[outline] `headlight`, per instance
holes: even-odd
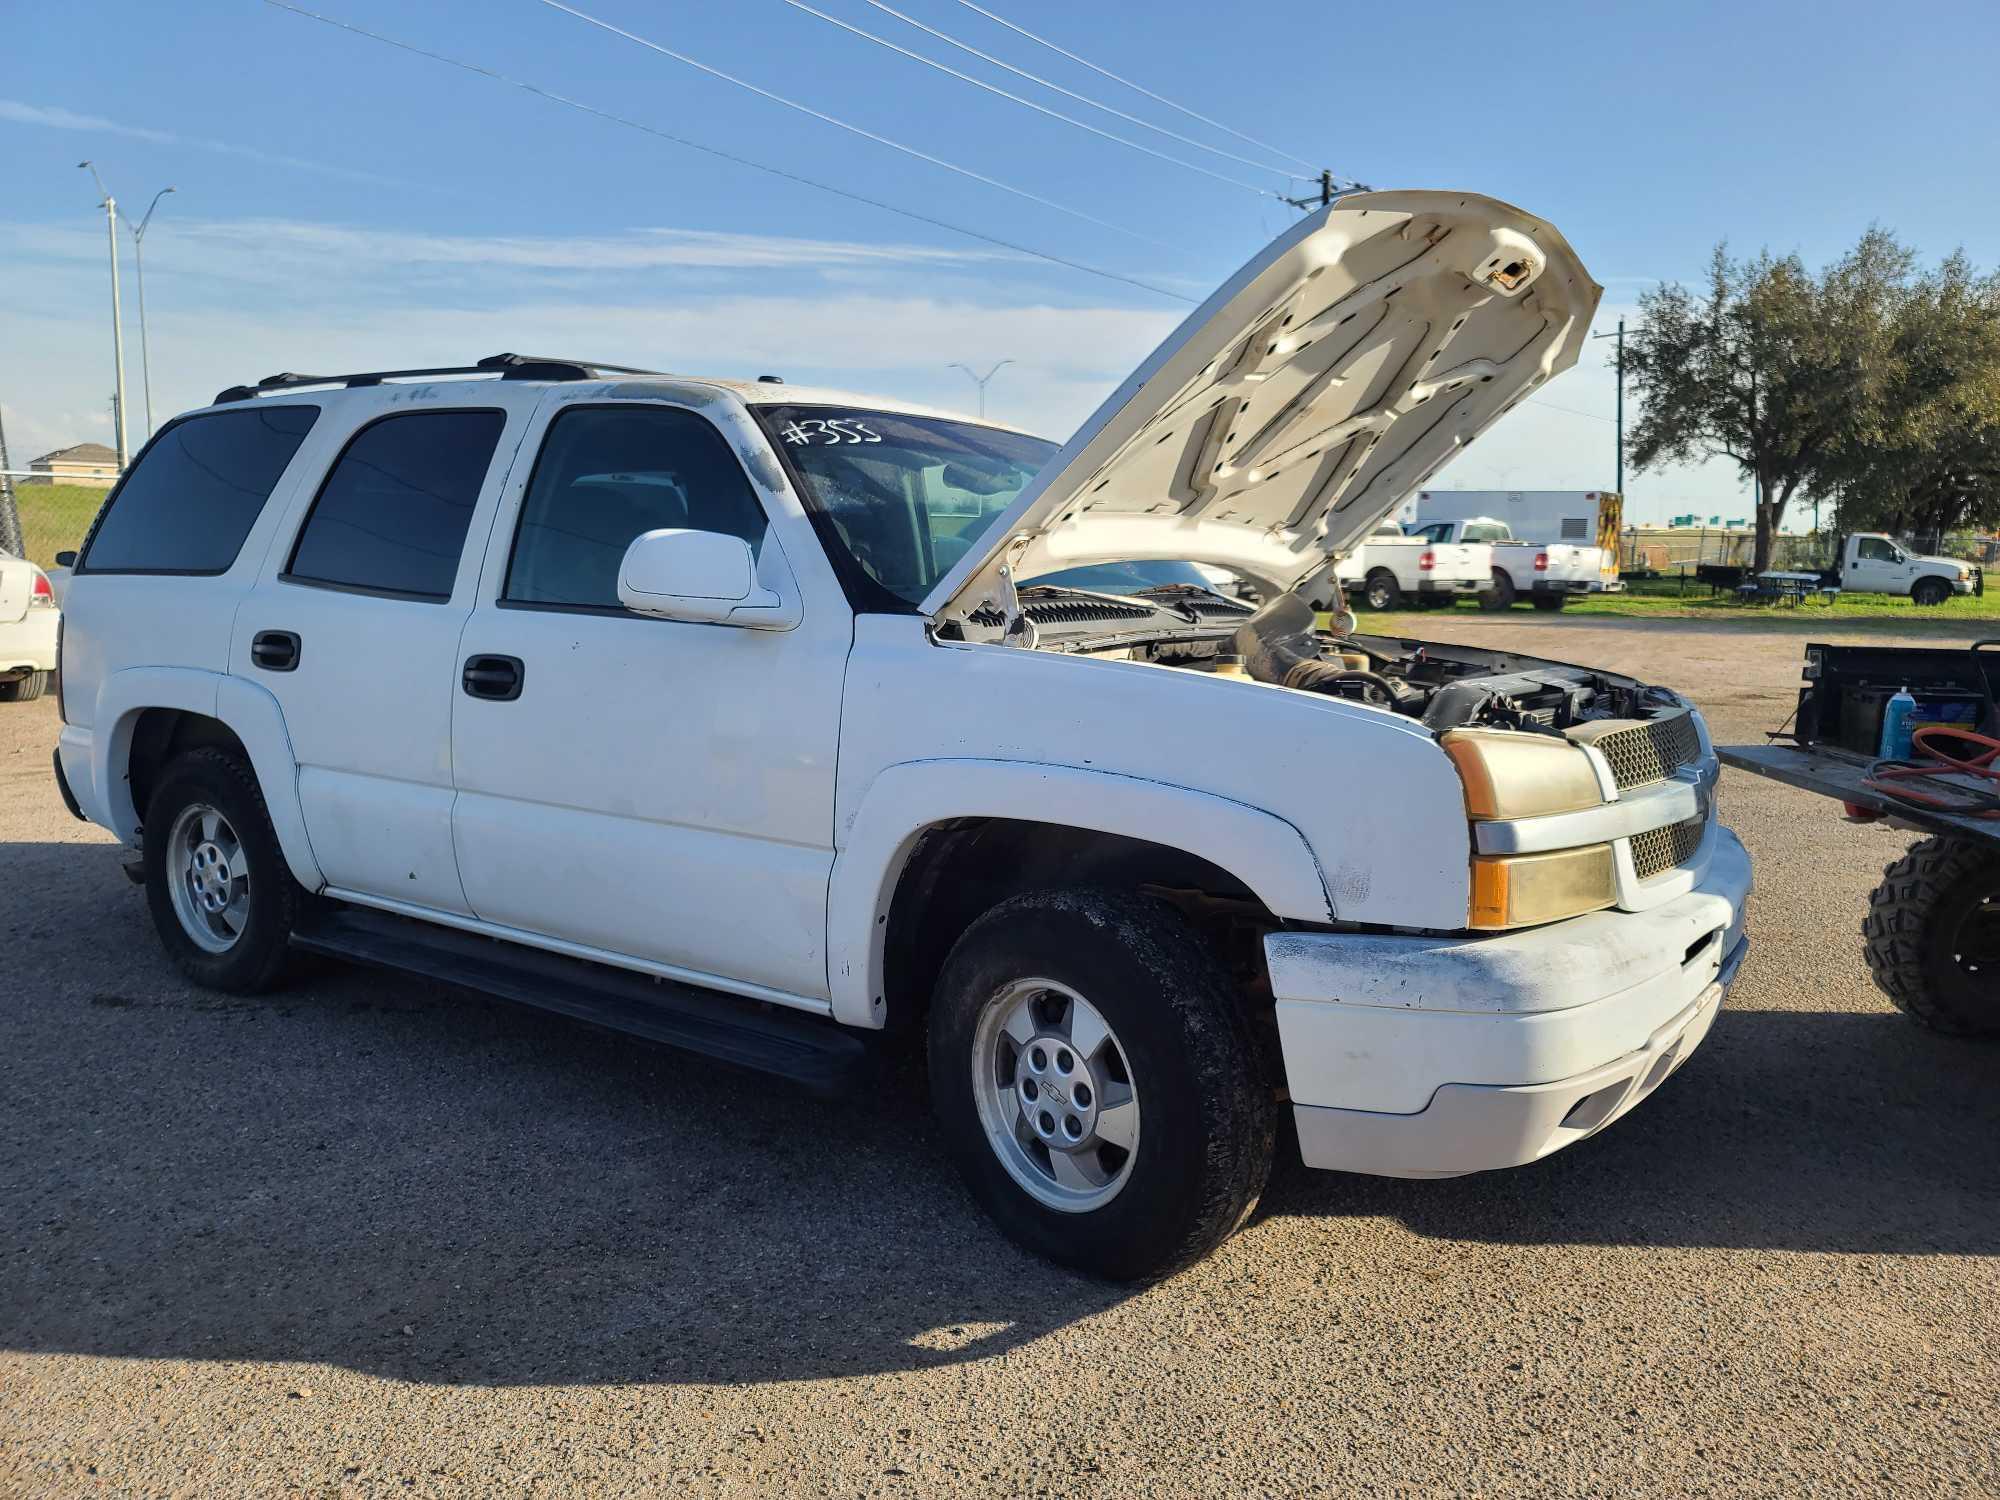
[[[1958,580],[1961,582],[1969,582],[1971,578],[1971,573],[1969,568],[1960,567],[1958,574]]]
[[[1592,761],[1582,749],[1560,739],[1517,732],[1458,729],[1442,735],[1440,742],[1461,775],[1468,814],[1475,819],[1509,819],[1575,811],[1600,805],[1604,799]]]
[[[1617,900],[1612,845],[1605,843],[1540,854],[1504,857],[1474,857],[1471,862],[1471,894],[1468,926],[1478,929],[1508,928],[1549,922],[1608,907]]]

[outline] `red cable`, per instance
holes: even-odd
[[[1954,774],[2000,785],[2000,770],[1993,765],[2000,756],[2000,740],[1952,725],[1932,725],[1917,729],[1912,738],[1913,750],[1929,761],[1879,761],[1863,784],[1892,801],[1977,818],[2000,818],[2000,792],[1951,785],[1938,779]],[[1940,746],[1948,740],[1982,747],[1970,755],[1951,754]],[[1931,781],[1932,790],[1920,790],[1909,783]],[[1958,794],[1954,797],[1938,794],[1945,789]]]

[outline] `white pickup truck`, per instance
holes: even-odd
[[[60,616],[52,580],[36,564],[0,549],[0,702],[27,701],[41,697],[56,663]]]
[[[1296,590],[1315,610],[1324,611],[1337,607],[1346,595],[1356,595],[1373,611],[1396,610],[1410,600],[1424,608],[1449,606],[1457,597],[1473,598],[1490,586],[1492,564],[1488,547],[1461,543],[1440,544],[1409,534],[1390,521],[1373,530],[1362,544],[1336,557],[1304,581]]]
[[[165,425],[122,477],[84,543],[66,594],[56,781],[70,808],[124,840],[167,955],[197,983],[246,994],[278,984],[294,947],[487,990],[837,1093],[870,1095],[883,1129],[921,1105],[885,1057],[922,1047],[938,1144],[1005,1232],[1047,1256],[1115,1278],[1154,1277],[1206,1254],[1251,1213],[1288,1114],[1308,1166],[1428,1178],[1530,1163],[1620,1119],[1693,1055],[1743,957],[1748,858],[1715,816],[1716,762],[1699,713],[1669,688],[1508,652],[1319,633],[1293,587],[1578,354],[1600,291],[1551,225],[1472,193],[1386,192],[1346,196],[1298,222],[1219,289],[1064,444],[890,399],[509,355],[447,369],[269,377]],[[1213,593],[1188,563],[1258,581],[1261,608]]]
[[[1413,534],[1440,546],[1456,543],[1483,543],[1491,548],[1490,580],[1479,595],[1482,609],[1504,610],[1524,596],[1537,608],[1548,612],[1562,609],[1573,594],[1621,590],[1615,557],[1607,559],[1603,549],[1589,545],[1516,541],[1506,523],[1489,517],[1464,520],[1439,521],[1417,528]]]
[[[1908,596],[1918,606],[1933,607],[1956,595],[1983,593],[1983,569],[1955,559],[1918,555],[1885,534],[1859,533],[1845,537],[1837,564],[1827,582],[1836,584],[1845,593],[1873,593]]]

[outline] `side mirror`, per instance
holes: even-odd
[[[617,586],[620,603],[628,610],[651,617],[688,622],[735,625],[767,629],[788,629],[799,622],[799,609],[776,590],[759,583],[756,557],[747,541],[727,534],[681,529],[659,529],[640,534],[629,545],[621,563]]]
[[[77,553],[73,550],[66,550],[55,553],[54,564],[59,567],[74,568],[77,558]]]

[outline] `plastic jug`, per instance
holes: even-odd
[[[1906,685],[1889,699],[1884,709],[1879,754],[1884,759],[1897,760],[1908,759],[1912,752],[1914,725],[1917,704]]]

